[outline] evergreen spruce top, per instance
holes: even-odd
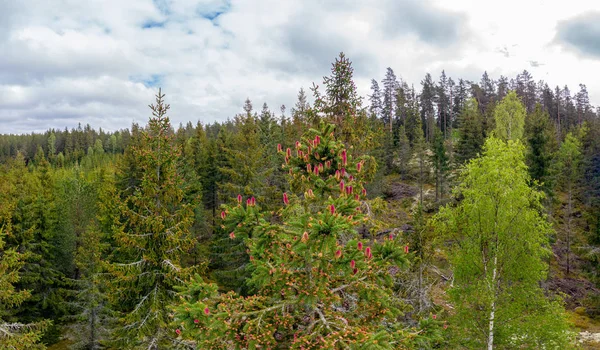
[[[164,96],[159,89],[155,105],[150,105],[154,116],[150,119],[147,129],[141,132],[139,144],[133,145],[133,153],[141,178],[131,194],[125,197],[125,202],[121,209],[123,218],[122,229],[116,234],[122,262],[113,264],[114,282],[115,292],[113,297],[120,302],[114,304],[121,307],[123,315],[121,319],[122,327],[115,335],[116,345],[132,349],[138,348],[155,349],[173,346],[172,340],[177,335],[167,326],[171,320],[169,306],[176,298],[174,287],[182,284],[192,270],[181,265],[181,254],[191,248],[192,242],[189,233],[193,215],[190,206],[183,203],[182,177],[177,172],[178,158],[181,151],[175,146],[169,119],[166,115],[169,108],[163,101]]]

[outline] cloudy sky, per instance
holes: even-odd
[[[222,121],[240,112],[247,96],[258,110],[264,101],[277,112],[281,103],[291,108],[300,87],[307,88],[329,73],[330,64],[341,50],[353,61],[359,93],[367,95],[371,78],[381,79],[388,65],[406,82],[418,84],[427,71],[437,78],[443,68],[451,77],[478,80],[485,69],[495,79],[501,74],[512,77],[524,69],[553,86],[568,84],[574,93],[581,82],[587,85],[592,104],[600,105],[600,5],[597,1],[515,0],[493,1],[469,0],[303,0],[299,1],[285,0],[0,0],[0,133],[20,133],[76,126],[79,122],[109,130],[129,127],[132,122],[145,123],[150,114],[148,108],[158,87],[162,87],[172,108],[170,115],[174,123],[200,120],[204,122]]]

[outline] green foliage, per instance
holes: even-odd
[[[496,107],[494,110],[495,125],[496,123],[495,134],[496,136],[503,140],[519,140],[523,137],[525,121],[526,111],[524,106],[517,96],[515,91],[510,91]]]
[[[431,158],[432,163],[434,168],[436,183],[436,200],[443,198],[444,194],[444,186],[447,173],[449,170],[449,158],[447,153],[445,144],[444,140],[444,136],[440,130],[436,130],[434,138],[433,146],[433,150]]]
[[[461,112],[459,119],[460,126],[459,131],[459,139],[456,148],[456,157],[459,163],[462,164],[475,157],[479,153],[484,142],[482,119],[477,103],[474,98],[466,101],[464,108]]]
[[[576,237],[573,219],[575,208],[576,196],[579,190],[578,183],[582,175],[582,150],[581,135],[575,135],[569,131],[555,156],[556,159],[552,171],[554,175],[557,188],[567,193],[567,201],[565,210],[563,212],[563,236],[567,246],[566,259],[566,274],[571,273],[571,249],[572,243]],[[585,134],[585,129],[579,131]]]
[[[552,170],[555,177],[557,186],[566,191],[573,191],[573,186],[577,181],[581,174],[582,148],[581,139],[571,132],[569,132],[562,143],[556,155],[556,159],[555,164]]]
[[[261,214],[260,204],[251,197],[244,205],[241,200],[234,206],[226,206],[223,212],[224,226],[231,230],[231,239],[243,238],[249,251],[252,274],[249,282],[257,289],[255,294],[245,298],[231,293],[218,295],[214,286],[208,285],[198,277],[183,291],[184,301],[177,309],[178,330],[183,338],[191,341],[200,348],[257,348],[261,347],[294,348],[401,348],[414,338],[420,338],[393,321],[404,312],[403,303],[394,296],[392,276],[408,264],[408,259],[398,241],[393,238],[380,241],[365,241],[358,236],[357,228],[369,218],[363,214],[364,207],[361,203],[364,198],[363,183],[372,173],[368,158],[361,157],[354,159],[341,142],[335,140],[332,125],[319,130],[312,130],[297,144],[295,154],[290,149],[282,150],[294,194],[284,194],[283,207],[277,211],[278,219],[270,223]]]
[[[378,141],[375,137],[374,126],[365,109],[362,105],[362,98],[358,94],[353,78],[352,62],[342,52],[332,65],[330,77],[323,77],[323,84],[326,90],[326,94],[322,95],[315,84],[312,89],[315,101],[314,106],[308,112],[313,127],[318,127],[321,121],[334,124],[336,137],[357,155],[361,155],[378,146]],[[320,119],[323,114],[325,119]]]
[[[6,322],[3,318],[7,313],[8,309],[18,307],[32,294],[27,290],[16,290],[15,285],[20,279],[19,271],[24,265],[25,254],[19,253],[15,248],[9,249],[5,249],[5,243],[3,239],[6,235],[10,235],[10,225],[0,228],[0,347],[4,349],[43,349],[46,347],[39,343],[44,331],[52,323],[48,321],[43,321],[35,323],[24,324],[17,322]]]
[[[86,179],[79,175],[74,178],[70,190],[74,192],[74,204],[84,204],[79,211],[83,211],[85,216],[79,218],[80,222],[74,225],[75,234],[70,235],[75,242],[75,250],[72,254],[73,260],[72,282],[74,289],[73,300],[69,303],[72,309],[66,332],[67,337],[72,341],[70,347],[74,349],[101,349],[102,345],[108,338],[116,317],[109,304],[109,284],[106,279],[107,257],[111,242],[106,236],[111,232],[110,225],[106,222],[111,220],[111,213],[107,209],[113,206],[108,201],[114,201],[114,175],[110,170],[91,174],[90,178]],[[89,197],[81,196],[81,190],[85,190]],[[84,200],[95,198],[93,204]],[[74,217],[78,219],[77,213]]]
[[[523,147],[518,140],[505,142],[495,138],[491,138],[486,141],[482,157],[473,160],[467,166],[456,194],[464,197],[456,207],[449,206],[442,209],[436,218],[435,225],[440,233],[453,242],[449,259],[454,271],[454,284],[449,293],[455,308],[455,315],[451,321],[455,344],[472,348],[480,348],[491,345],[512,348],[565,348],[569,346],[570,340],[563,309],[557,300],[548,300],[539,284],[546,276],[548,267],[544,260],[549,255],[548,238],[551,228],[541,211],[540,201],[543,195],[529,187],[529,178],[524,161]]]
[[[192,269],[181,265],[182,255],[192,247],[192,243],[189,231],[193,221],[193,211],[188,203],[183,203],[184,193],[182,186],[182,179],[177,172],[178,160],[181,150],[174,145],[169,119],[166,115],[169,108],[163,101],[164,96],[159,90],[155,105],[150,106],[153,112],[147,130],[141,132],[138,144],[133,145],[132,155],[138,170],[134,176],[140,174],[137,185],[130,194],[126,195],[121,210],[123,218],[123,227],[116,237],[123,259],[112,264],[111,269],[113,274],[111,300],[113,306],[122,312],[120,320],[121,327],[117,329],[113,337],[117,346],[131,349],[171,347],[175,335],[168,326],[170,322],[169,307],[175,300],[174,288],[182,283],[192,273]]]
[[[400,126],[398,133],[398,139],[397,152],[398,156],[397,167],[398,172],[404,180],[408,174],[410,169],[409,164],[411,157],[411,153],[410,142],[405,131],[405,126]]]
[[[552,188],[547,183],[550,179],[550,165],[557,147],[556,140],[555,130],[550,121],[548,113],[543,110],[541,104],[536,104],[534,112],[526,118],[525,125],[525,137],[527,144],[526,160],[531,178],[543,185],[546,190]]]
[[[24,263],[19,280],[16,284],[17,290],[29,290],[32,295],[21,303],[19,307],[11,310],[12,314],[7,320],[28,323],[36,323],[48,319],[56,320],[67,313],[65,299],[65,285],[62,274],[53,263],[57,248],[54,244],[57,224],[57,217],[55,191],[55,180],[48,161],[43,157],[43,153],[38,149],[37,165],[26,169],[22,155],[18,157],[11,163],[9,171],[1,176],[8,181],[5,189],[0,193],[1,199],[11,210],[6,212],[0,224],[11,225],[11,234],[6,239],[6,245],[22,254]],[[43,342],[52,343],[57,342],[59,335],[59,329],[50,325],[44,334]]]
[[[352,62],[341,53],[320,88],[313,84],[314,106],[310,105],[302,88],[290,116],[272,112],[265,103],[256,114],[247,98],[244,113],[222,123],[170,126],[161,94],[150,123],[112,132],[80,125],[74,128],[19,135],[0,135],[0,273],[0,348],[43,348],[63,338],[71,348],[324,348],[385,349],[484,348],[492,309],[494,313],[494,346],[501,348],[569,348],[561,302],[538,285],[563,288],[568,280],[600,283],[600,124],[589,104],[585,87],[573,97],[567,87],[555,91],[534,83],[527,71],[518,76],[508,97],[508,80],[503,77],[496,83],[485,74],[480,84],[447,79],[444,72],[436,84],[428,73],[417,92],[388,68],[382,94],[374,80],[368,115],[354,83]],[[580,298],[577,291],[566,306],[582,305],[590,316],[598,315],[598,297]],[[488,141],[483,158],[476,159],[488,134],[501,138]],[[451,203],[434,221],[426,221],[445,202]],[[453,198],[443,198],[454,184],[460,184]],[[558,233],[551,229],[541,211],[548,212]],[[439,203],[427,203],[434,185]],[[548,235],[552,239],[555,255],[549,255]],[[553,198],[547,199],[528,186],[542,190]],[[416,204],[413,185],[421,190]],[[465,166],[461,179],[454,180]]]
[[[266,147],[261,141],[261,134],[257,117],[249,111],[244,115],[239,115],[235,117],[234,126],[238,131],[231,137],[230,144],[223,147],[227,160],[227,166],[219,169],[227,178],[226,182],[222,184],[222,195],[224,199],[234,198],[237,194],[241,194],[245,196],[254,196],[261,201],[268,197],[275,190],[273,185],[266,181],[275,170],[264,158]]]

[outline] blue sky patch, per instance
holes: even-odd
[[[157,87],[162,83],[164,76],[165,75],[159,74],[151,74],[153,75],[145,76],[131,76],[130,75],[129,80],[136,83],[140,83],[144,84],[144,86],[149,88],[153,87]]]
[[[152,20],[148,20],[142,24],[142,28],[144,29],[159,28],[163,28],[165,24],[165,22],[163,21],[161,22]]]
[[[206,6],[207,5],[198,5],[196,11],[198,15],[206,19],[213,21],[223,14],[227,12],[231,9],[231,4],[230,0],[225,0],[223,1],[219,1],[218,3]]]

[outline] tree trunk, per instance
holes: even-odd
[[[422,206],[423,202],[423,169],[424,165],[423,154],[421,154],[419,162],[420,164],[419,187],[420,185],[420,203]]]
[[[569,275],[570,273],[570,254],[571,238],[571,234],[572,208],[572,189],[571,184],[569,181],[568,197],[567,220],[567,227],[566,238],[567,244],[566,261],[567,265],[566,270],[566,274]]]
[[[91,349],[97,349],[96,344],[97,343],[96,338],[96,306],[92,307],[91,317],[90,332],[90,343]]]
[[[561,129],[560,112],[560,100],[557,94],[557,135],[558,143],[560,146],[561,134]]]
[[[420,314],[423,310],[423,291],[422,282],[423,276],[422,265],[422,261],[420,261],[419,263],[419,267],[418,286],[418,297],[419,312]]]
[[[492,289],[493,296],[491,306],[489,318],[489,325],[488,342],[487,346],[488,350],[493,350],[494,332],[495,309],[496,305],[495,289]],[[497,254],[494,258],[494,266],[491,285],[493,286],[495,283],[497,271]]]

